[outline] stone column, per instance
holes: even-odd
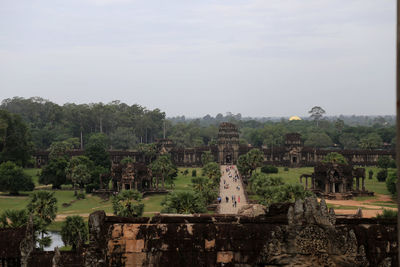
[[[330,188],[328,187],[330,187],[330,183],[328,182],[326,182],[325,187],[325,193],[329,193],[330,192]]]
[[[365,191],[365,179],[366,178],[362,177],[362,191]]]
[[[305,186],[306,189],[308,189],[308,177],[305,177],[306,181]]]
[[[359,179],[357,176],[356,181],[356,191],[359,191]]]
[[[332,192],[335,193],[335,183],[332,183]]]

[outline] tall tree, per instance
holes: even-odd
[[[308,113],[310,114],[310,118],[311,118],[316,121],[318,128],[319,122],[323,116],[326,112],[324,109],[318,106],[314,106]]]
[[[9,191],[13,195],[18,195],[20,191],[32,191],[34,188],[34,184],[31,177],[26,175],[23,171],[22,167],[18,166],[13,162],[8,161],[0,164],[0,191]]]
[[[358,144],[359,142],[355,135],[351,133],[343,133],[343,134],[339,136],[339,141],[340,143],[344,149],[354,149],[358,147]]]
[[[82,191],[85,186],[91,182],[92,175],[91,175],[95,168],[93,161],[91,161],[88,157],[84,156],[79,156],[75,157],[72,157],[65,170],[67,178],[71,181],[74,187],[74,191],[75,197],[77,194],[77,187],[79,187],[81,191]]]
[[[21,166],[26,166],[31,155],[32,149],[31,139],[30,134],[26,125],[22,120],[20,116],[10,113],[4,110],[0,110],[0,162],[12,161]]]
[[[381,146],[382,144],[382,138],[376,133],[371,133],[366,136],[367,137],[361,138],[359,146],[363,149],[375,149]]]
[[[139,145],[139,152],[143,153],[145,158],[144,160],[147,162],[152,163],[153,159],[156,157],[157,153],[157,149],[155,144],[143,144],[143,143]]]
[[[120,149],[125,150],[132,149],[136,148],[138,142],[138,138],[135,136],[133,128],[123,127],[118,127],[110,135],[111,144],[113,149]]]
[[[156,187],[157,189],[158,187],[158,177],[161,177],[162,181],[162,188],[164,191],[165,187],[165,181],[171,173],[176,172],[176,167],[175,169],[174,165],[171,160],[170,155],[166,154],[158,157],[151,165],[152,173],[157,176],[156,177],[157,182]]]
[[[264,160],[264,156],[261,150],[253,148],[249,152],[245,154],[240,156],[238,160],[238,168],[240,173],[246,177],[251,177],[253,173],[256,169],[257,168],[261,166]]]
[[[66,169],[68,165],[68,161],[63,157],[59,157],[61,158],[55,158],[50,160],[48,164],[44,166],[41,173],[39,177],[39,183],[44,184],[46,185],[51,184],[53,189],[61,189],[61,185],[65,184],[67,182]]]
[[[333,143],[331,139],[326,133],[322,132],[314,132],[310,134],[309,135],[304,144],[306,145],[304,146],[317,147],[328,147],[332,145]]]
[[[59,141],[55,141],[57,142],[53,142],[50,147],[49,158],[50,160],[60,158],[68,158],[67,150],[68,152],[70,149],[70,144],[66,143],[68,142]]]
[[[106,135],[104,134],[95,134],[90,137],[90,138],[87,145],[85,150],[85,154],[89,159],[93,161],[96,166],[101,166],[108,170],[109,170],[111,166],[111,162],[110,157],[108,151],[108,139]]]

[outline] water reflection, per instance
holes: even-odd
[[[59,232],[48,232],[48,235],[46,236],[50,236],[52,241],[50,246],[44,248],[44,251],[53,251],[55,247],[59,247],[59,248],[64,246],[64,244],[62,240],[61,236]],[[38,247],[38,244],[35,245]]]

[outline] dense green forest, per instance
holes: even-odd
[[[19,97],[6,99],[1,102],[0,108],[14,114],[18,114],[26,124],[29,131],[32,149],[48,149],[53,142],[66,140],[70,138],[82,138],[84,147],[92,135],[98,133],[104,133],[108,138],[109,148],[122,150],[135,149],[142,143],[151,143],[164,136],[171,139],[179,146],[196,146],[215,144],[219,123],[226,121],[235,123],[240,127],[242,143],[257,146],[276,146],[282,144],[285,133],[294,132],[300,132],[305,145],[324,148],[329,147],[335,147],[349,149],[376,149],[393,147],[395,143],[395,129],[393,116],[356,116],[322,117],[315,121],[312,117],[299,121],[290,121],[284,118],[244,118],[239,114],[233,114],[228,112],[225,116],[221,114],[214,117],[207,115],[202,118],[190,119],[183,117],[167,118],[165,113],[158,109],[150,110],[137,104],[129,105],[118,101],[114,101],[107,104],[100,103],[80,104],[67,103],[62,106],[42,98],[36,97],[27,99]]]

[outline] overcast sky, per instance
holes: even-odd
[[[137,103],[151,109],[159,108],[170,116],[183,115],[190,117],[227,112],[240,113],[244,116],[277,116],[304,115],[315,105],[323,107],[329,115],[372,115],[395,114],[395,0],[195,0],[7,0],[0,0],[0,99],[16,96],[28,97],[40,96],[60,104],[68,102],[82,103],[118,100],[131,104]]]

